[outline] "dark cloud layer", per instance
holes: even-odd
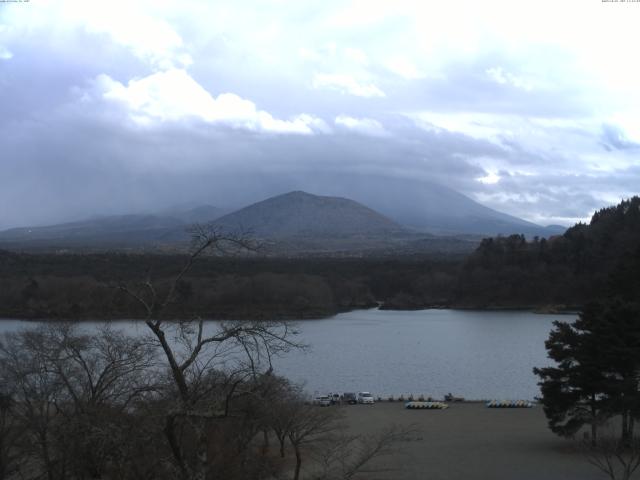
[[[569,223],[589,216],[595,209],[637,192],[640,176],[637,154],[640,145],[632,129],[635,108],[602,91],[595,75],[587,78],[574,51],[539,43],[513,45],[491,41],[470,55],[465,44],[457,51],[421,51],[419,31],[411,15],[387,17],[385,11],[368,24],[357,16],[344,20],[340,2],[309,8],[297,5],[264,22],[269,15],[259,4],[245,12],[221,10],[187,2],[181,9],[131,7],[122,17],[82,10],[52,6],[23,10],[0,8],[0,229],[23,225],[44,224],[99,214],[152,211],[187,202],[204,202],[226,207],[239,206],[290,190],[346,196],[384,206],[387,199],[443,184],[498,210],[541,223]],[[611,105],[611,115],[600,114]]]

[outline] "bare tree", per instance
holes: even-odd
[[[9,389],[13,403],[12,414],[15,420],[24,428],[25,434],[15,447],[19,448],[23,463],[29,463],[34,470],[43,472],[48,480],[63,478],[66,470],[66,452],[55,448],[59,443],[57,438],[60,421],[57,411],[57,405],[62,396],[61,384],[47,364],[41,348],[33,348],[41,344],[42,332],[23,331],[19,333],[6,334],[0,345],[0,374],[3,382]]]
[[[204,480],[216,476],[210,469],[208,430],[212,421],[229,417],[231,399],[241,396],[258,394],[253,381],[259,372],[270,371],[272,357],[299,346],[290,339],[294,332],[288,323],[268,321],[254,322],[219,322],[210,330],[202,318],[170,322],[163,319],[167,308],[177,300],[178,287],[198,258],[208,253],[220,255],[241,251],[255,251],[255,244],[243,235],[225,234],[217,230],[196,225],[193,230],[193,248],[184,266],[165,291],[160,291],[149,278],[137,286],[122,284],[118,285],[119,290],[133,298],[145,311],[145,322],[163,353],[177,399],[166,413],[164,432],[179,474],[183,478]],[[196,455],[192,460],[185,455],[183,429],[187,425],[195,437]],[[212,378],[210,371],[222,371],[225,375]]]
[[[279,450],[279,456],[284,459],[286,451],[285,448],[289,432],[294,426],[297,416],[298,409],[304,404],[303,394],[300,387],[291,383],[286,379],[279,377],[275,377],[274,384],[269,401],[270,403],[268,413],[268,427],[275,436],[278,442]]]
[[[290,420],[287,430],[287,435],[294,450],[296,462],[293,479],[297,480],[300,478],[303,456],[303,447],[312,443],[327,439],[328,435],[337,431],[341,426],[338,421],[342,418],[341,411],[337,409],[322,408],[299,401],[290,405]]]
[[[12,417],[25,432],[24,441],[14,447],[21,449],[22,458],[31,459],[32,467],[36,460],[48,478],[101,478],[113,461],[115,453],[124,439],[122,432],[132,402],[154,389],[151,348],[139,339],[131,338],[106,326],[96,335],[82,334],[76,325],[55,323],[29,330],[8,334],[0,344],[0,372],[3,384],[11,386]]]
[[[72,453],[69,463],[79,477],[87,473],[93,478],[100,478],[117,459],[123,444],[128,443],[124,433],[127,429],[128,413],[133,402],[151,394],[157,390],[154,368],[154,350],[144,339],[127,336],[107,324],[98,328],[97,334],[89,335],[82,333],[76,324],[57,324],[46,328],[40,347],[46,363],[61,383],[61,398],[57,403],[58,414],[64,418],[64,426],[58,430]]]
[[[398,453],[396,447],[399,442],[408,440],[416,431],[414,427],[391,427],[369,436],[348,434],[343,421],[343,409],[339,407],[323,408],[303,402],[298,396],[298,399],[288,403],[279,428],[285,431],[294,451],[296,461],[293,474],[293,480],[300,480],[304,452],[308,452],[311,461],[307,477],[316,480],[351,480],[359,476],[386,471],[383,467],[374,464],[374,459]]]
[[[595,445],[591,443],[583,445],[583,451],[588,462],[606,475],[612,480],[629,480],[633,474],[640,466],[640,439],[636,437],[630,439],[622,440],[612,435],[603,435],[601,434],[595,443]]]
[[[330,438],[325,447],[317,450],[314,455],[321,471],[312,478],[316,480],[350,480],[362,475],[369,475],[391,470],[373,464],[375,460],[386,456],[399,454],[397,447],[398,443],[409,440],[416,431],[413,427],[404,427],[393,426],[371,436],[341,434]]]
[[[15,405],[11,394],[0,390],[0,480],[9,478],[20,470],[20,455],[17,446],[24,432],[23,428],[18,424],[17,419],[13,410]]]

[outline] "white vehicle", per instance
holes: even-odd
[[[370,392],[359,392],[357,398],[358,403],[361,404],[374,404],[374,398]]]
[[[320,406],[330,406],[331,404],[331,399],[329,396],[325,395],[321,395],[314,398],[313,403]]]

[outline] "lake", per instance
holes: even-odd
[[[482,311],[448,310],[388,311],[374,309],[348,312],[327,319],[298,321],[299,340],[311,346],[307,352],[295,352],[274,361],[277,372],[297,382],[303,382],[308,393],[321,392],[370,391],[376,396],[419,394],[441,397],[448,392],[470,399],[532,399],[540,394],[531,368],[550,364],[544,345],[554,320],[573,321],[574,315],[544,315],[518,311]],[[0,320],[0,333],[38,324],[14,320]],[[147,332],[141,322],[117,322],[131,332]]]

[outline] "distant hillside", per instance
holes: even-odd
[[[274,255],[410,255],[426,253],[470,253],[484,235],[521,233],[530,238],[536,235],[544,237],[564,231],[562,227],[542,227],[485,207],[446,187],[428,183],[388,179],[382,184],[367,182],[353,186],[354,198],[365,197],[371,202],[365,205],[355,200],[334,196],[322,196],[296,191],[272,197],[230,213],[211,205],[185,205],[146,215],[126,215],[95,217],[87,220],[42,227],[17,228],[0,232],[0,248],[57,250],[62,249],[102,250],[106,249],[165,250],[180,251],[186,249],[190,240],[186,228],[193,223],[211,223],[222,230],[247,232],[265,242],[265,252]]]
[[[181,221],[171,217],[160,217],[152,215],[124,215],[120,216],[113,216],[99,217],[86,220],[49,226],[17,228],[0,232],[0,242],[4,244],[20,244],[25,246],[43,244],[69,245],[96,244],[100,245],[119,244],[140,244],[160,240],[167,231],[182,225]]]
[[[537,235],[546,237],[564,233],[565,227],[555,225],[546,227],[489,208],[446,186],[422,180],[411,180],[388,177],[381,178],[371,176],[361,178],[349,186],[349,197],[372,208],[402,225],[420,231],[443,235],[469,234],[486,236],[497,235],[523,234],[529,237]],[[341,194],[343,186],[337,185],[331,194]]]
[[[402,233],[406,230],[395,222],[358,202],[344,198],[319,196],[299,191],[294,191],[259,202],[222,217],[214,222],[216,226],[231,231],[248,230],[254,235],[261,238],[280,239],[295,237],[305,237],[340,238],[352,236],[378,236]]]
[[[169,216],[177,219],[186,224],[203,223],[209,223],[226,214],[229,213],[229,210],[210,205],[198,205],[185,208],[175,207],[159,213],[163,216]]]
[[[471,306],[519,306],[549,304],[579,305],[607,291],[613,278],[626,270],[623,276],[629,280],[640,277],[640,271],[628,272],[630,263],[640,258],[640,197],[634,197],[615,206],[602,209],[594,214],[589,225],[580,223],[570,228],[561,236],[528,242],[520,235],[485,239],[465,263],[457,289],[456,303]]]
[[[474,237],[434,237],[427,233],[408,230],[388,218],[361,204],[345,198],[318,196],[296,191],[267,199],[218,218],[223,211],[213,206],[180,207],[152,215],[131,215],[98,217],[82,221],[42,227],[18,228],[0,232],[0,248],[45,251],[65,249],[81,251],[99,251],[107,249],[122,249],[138,251],[186,251],[190,238],[187,228],[194,223],[210,224],[222,230],[247,233],[261,241],[263,254],[274,256],[381,256],[439,254],[469,254],[481,239]]]
[[[174,210],[170,214],[141,214],[98,216],[85,220],[48,226],[15,228],[0,232],[0,245],[9,248],[87,248],[91,249],[110,248],[149,248],[189,241],[189,237],[186,230],[189,225],[196,223],[206,223],[214,220],[225,212],[220,209],[209,205],[205,205],[185,210]]]

